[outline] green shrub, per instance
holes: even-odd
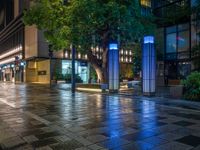
[[[56,80],[64,80],[64,77],[62,73],[56,73]]]
[[[71,74],[66,74],[64,77],[64,78],[66,82],[67,83],[71,83]],[[83,82],[81,78],[77,73],[75,76],[76,83],[77,82],[78,83],[82,83]]]
[[[182,80],[182,84],[184,85],[184,98],[191,100],[196,100],[200,101],[200,72],[194,72],[190,74],[186,79],[187,80]]]

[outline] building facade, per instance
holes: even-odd
[[[159,76],[164,76],[166,84],[179,84],[181,79],[186,78],[192,71],[199,70],[199,66],[195,63],[199,58],[194,54],[193,50],[195,46],[199,44],[199,38],[198,34],[200,30],[200,27],[197,20],[195,18],[190,12],[191,8],[195,5],[195,0],[156,0],[152,2],[154,15],[159,18],[164,18],[157,20],[158,26],[158,34],[159,40],[157,43],[157,49],[158,53],[162,53],[164,57],[160,57],[162,62],[158,68]]]
[[[0,3],[0,81],[19,82],[30,82],[49,83],[50,79],[62,79],[71,74],[71,50],[62,50],[57,52],[53,52],[53,56],[51,60],[49,57],[49,47],[47,42],[46,42],[42,31],[38,30],[35,26],[25,26],[22,20],[23,14],[23,10],[30,8],[30,0],[1,0]],[[90,77],[90,64],[88,63],[87,56],[77,52],[76,57],[76,74],[81,78],[82,82],[87,83]],[[125,78],[126,76],[126,71],[131,70],[132,56],[132,50],[120,50],[121,71]],[[100,60],[102,56],[102,50],[98,48],[93,48],[93,54]]]

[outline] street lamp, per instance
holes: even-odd
[[[76,83],[75,79],[76,81],[75,76],[75,58],[76,50],[74,45],[71,46],[72,50],[72,68],[71,81],[71,89],[72,93],[75,93]]]
[[[145,36],[143,40],[142,57],[142,85],[143,95],[147,96],[151,96],[155,94],[155,82],[156,74],[156,57],[154,43],[154,37],[152,36]]]
[[[109,45],[108,58],[109,62],[108,60],[108,69],[109,85],[109,91],[112,92],[118,92],[119,86],[119,52],[118,43],[116,42],[111,42]]]
[[[49,53],[47,54],[49,54],[50,62],[50,67],[49,65],[50,69],[49,67],[50,73],[50,87],[52,87],[52,70],[51,63],[53,55],[53,52],[52,47],[54,47],[50,44],[49,43],[48,49]]]

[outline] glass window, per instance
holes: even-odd
[[[189,50],[189,24],[181,24],[177,26],[172,26],[167,28],[166,31],[166,53],[171,53],[187,51]]]
[[[85,62],[76,61],[75,64],[75,69],[76,67],[75,73],[79,75],[81,79],[84,83],[88,82],[88,64]],[[70,75],[72,70],[71,65],[71,60],[62,60],[62,74],[65,75]]]
[[[182,24],[178,25],[178,30],[180,31],[184,30],[188,30],[189,28],[189,24]]]
[[[175,53],[176,51],[176,47],[177,49],[176,44],[176,33],[170,33],[172,34],[167,34],[166,41],[166,53]]]
[[[166,33],[172,33],[176,32],[176,26],[171,26],[173,27],[169,27],[166,29]]]
[[[178,37],[177,35],[178,47],[178,52],[189,51],[189,31],[188,30],[186,31],[179,32]]]
[[[142,6],[151,7],[151,0],[142,0],[140,1]]]
[[[196,6],[197,4],[197,0],[191,0],[191,4],[192,6]]]

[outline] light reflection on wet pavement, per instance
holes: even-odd
[[[157,98],[148,98],[118,95],[107,95],[88,93],[82,93],[78,92],[74,95],[69,91],[55,89],[50,89],[48,85],[37,85],[32,84],[28,85],[22,84],[0,83],[0,145],[0,150],[3,149],[42,149],[49,150],[53,149],[58,150],[72,150],[70,149],[85,150],[112,149],[121,150],[173,150],[200,149],[200,109],[194,107],[194,103],[175,101],[166,100]]]

